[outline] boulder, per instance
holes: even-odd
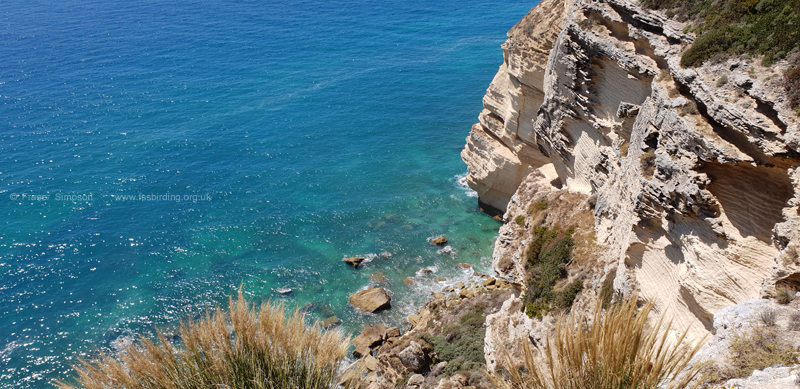
[[[412,375],[411,375],[406,384],[407,386],[412,387],[420,387],[424,382],[424,377],[420,374],[414,374]]]
[[[395,337],[399,337],[400,335],[400,329],[397,327],[391,327],[386,330],[385,335],[385,339],[389,339]]]
[[[402,279],[402,282],[408,286],[412,286],[414,282],[414,281],[413,277],[407,277]]]
[[[448,242],[447,238],[443,236],[441,236],[432,240],[431,239],[431,243],[438,246],[443,246],[447,244]]]
[[[370,355],[367,355],[363,360],[363,365],[367,370],[371,371],[375,371],[377,367],[377,359]]]
[[[420,317],[416,315],[409,315],[408,318],[409,323],[413,326],[412,327],[417,325],[420,319]]]
[[[362,257],[348,257],[343,259],[344,262],[356,268],[366,259]]]
[[[419,371],[428,366],[427,355],[425,348],[417,342],[412,340],[409,345],[398,354],[398,356],[402,362],[403,365],[409,370],[415,372]]]
[[[354,306],[364,311],[373,313],[381,310],[391,308],[391,299],[387,291],[383,288],[372,287],[365,290],[357,292],[349,297],[349,302]]]
[[[362,345],[366,347],[371,348],[380,344],[385,338],[387,330],[384,324],[378,324],[374,326],[370,326],[366,327],[364,331],[352,340],[353,343],[357,348]]]
[[[496,279],[494,278],[490,278],[483,282],[483,286],[487,286],[494,285],[496,283]]]
[[[474,266],[464,263],[459,263],[456,265],[464,269],[470,269]]]
[[[355,348],[352,354],[354,358],[360,358],[371,355],[371,349],[368,347],[362,345]]]

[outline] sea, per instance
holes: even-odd
[[[500,224],[480,211],[475,193],[465,185],[466,166],[459,157],[467,135],[482,108],[481,98],[502,60],[501,46],[507,31],[535,5],[536,1],[432,0],[402,1],[104,0],[0,0],[0,388],[50,388],[54,379],[72,378],[77,360],[121,349],[139,336],[152,336],[156,328],[173,333],[179,321],[196,318],[242,291],[251,302],[282,301],[288,309],[304,308],[310,321],[336,316],[345,332],[356,333],[365,325],[379,323],[398,326],[435,291],[490,270],[491,252]],[[392,308],[377,314],[360,313],[348,304],[348,295],[371,286],[383,286],[392,294]],[[341,260],[354,255],[367,258],[357,270]],[[450,243],[442,248],[430,244],[430,240],[444,234]],[[401,280],[413,276],[411,287]]]

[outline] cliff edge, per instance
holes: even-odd
[[[765,68],[759,61],[737,58],[686,69],[680,64],[682,54],[695,38],[683,24],[629,1],[544,0],[508,32],[508,39],[503,45],[503,61],[483,100],[484,106],[461,154],[468,167],[467,183],[478,193],[480,202],[506,214],[493,256],[494,269],[512,282],[525,283],[525,250],[532,240],[531,232],[513,221],[549,192],[584,196],[585,210],[593,216],[591,239],[599,251],[588,268],[594,291],[611,274],[616,293],[637,293],[655,303],[656,310],[672,318],[678,328],[690,327],[693,335],[700,336],[713,332],[714,314],[727,306],[774,294],[777,286],[800,288],[800,120],[780,83],[790,65],[785,59]],[[505,316],[487,318],[487,362],[491,367],[495,350],[491,333],[507,338],[514,331],[532,333],[534,325],[519,317],[519,306],[510,301]],[[560,223],[567,224],[577,216],[565,216]]]

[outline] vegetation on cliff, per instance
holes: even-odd
[[[567,275],[566,265],[569,261],[575,244],[572,238],[573,228],[562,230],[559,225],[549,227],[535,227],[533,234],[533,239],[528,248],[526,256],[527,257],[526,268],[530,276],[526,282],[525,303],[524,307],[529,317],[541,317],[544,312],[550,310],[552,305],[558,308],[569,308],[577,295],[583,288],[582,281],[576,280],[559,290],[555,289],[556,283]]]
[[[693,387],[689,384],[699,375],[702,366],[686,367],[701,345],[691,347],[682,342],[688,332],[684,332],[673,347],[667,337],[672,324],[663,325],[663,317],[653,326],[648,325],[647,318],[652,308],[652,303],[647,303],[641,309],[637,309],[637,301],[635,295],[605,311],[598,305],[592,318],[574,312],[558,320],[554,336],[547,338],[543,353],[548,366],[536,363],[530,343],[524,345],[524,366],[516,367],[509,354],[505,355],[505,371],[492,373],[490,378],[499,388],[566,389],[623,389],[688,388],[696,387],[703,380],[697,380]]]
[[[129,389],[172,388],[176,389],[221,387],[233,389],[258,388],[289,389],[300,388],[315,389],[336,387],[341,378],[337,371],[347,352],[349,340],[338,330],[323,332],[318,325],[305,326],[303,315],[296,311],[287,318],[283,305],[263,304],[258,312],[246,302],[240,292],[237,299],[229,298],[229,313],[219,309],[199,320],[181,323],[180,344],[172,342],[159,332],[157,342],[144,339],[138,344],[127,346],[124,351],[116,355],[103,354],[93,361],[81,361],[81,366],[76,366],[78,386],[63,381],[56,384],[60,389],[71,389],[83,386],[88,389],[114,388]],[[354,387],[353,380],[347,382],[344,387]]]
[[[668,16],[673,16],[679,20],[691,22],[697,37],[696,41],[684,54],[681,61],[681,66],[688,67],[699,65],[704,61],[724,53],[764,55],[762,63],[767,67],[776,60],[784,58],[791,52],[800,48],[800,0],[705,0],[701,1],[679,0],[642,0],[643,4],[651,8],[665,9]]]

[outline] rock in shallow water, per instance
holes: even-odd
[[[348,257],[343,259],[344,262],[356,268],[366,259],[362,257]]]
[[[446,237],[442,236],[431,240],[431,243],[438,246],[442,246],[448,243],[448,241]]]
[[[375,312],[386,309],[391,308],[391,298],[385,288],[381,288],[371,287],[372,288],[357,292],[349,297],[349,302],[357,308],[367,312]]]

